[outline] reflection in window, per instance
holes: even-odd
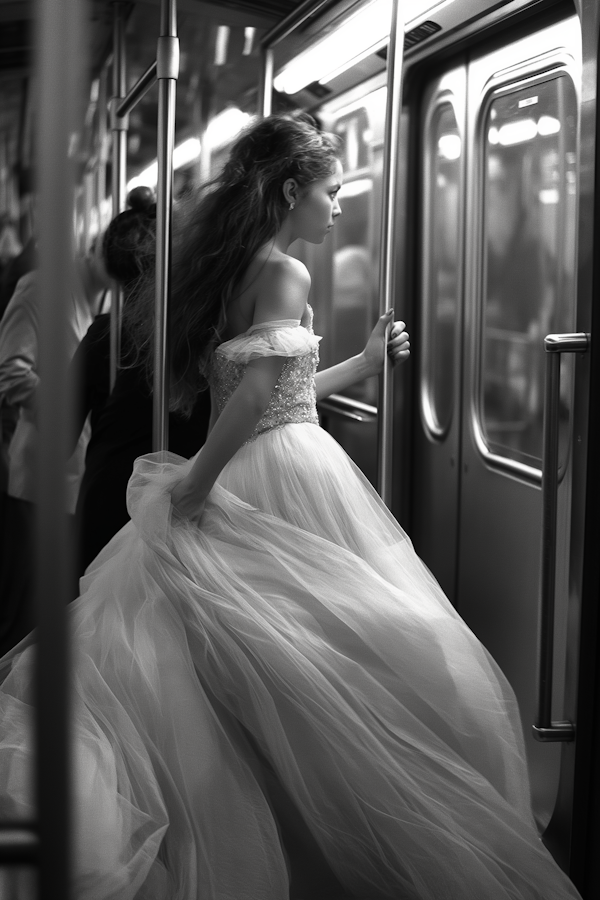
[[[337,220],[331,238],[333,246],[332,263],[332,322],[330,334],[332,357],[327,364],[334,364],[362,351],[378,315],[378,290],[380,209],[375,206],[374,193],[373,164],[371,147],[372,131],[367,110],[363,107],[358,107],[336,120],[333,130],[342,138],[343,153],[344,183],[339,195],[342,214]],[[377,379],[370,379],[347,389],[344,393],[363,402],[377,404]],[[386,96],[382,96],[383,110]]]
[[[341,161],[345,173],[350,173],[368,166],[370,161],[369,144],[371,136],[367,110],[362,106],[341,116],[335,124],[335,132],[341,137],[343,147]]]
[[[544,379],[543,337],[550,332],[573,331],[573,318],[576,204],[576,96],[569,78],[563,76],[495,98],[489,107],[484,125],[484,169],[483,322],[480,382],[480,410],[482,434],[492,453],[539,468],[541,463]],[[567,362],[562,380],[563,434],[569,415],[570,382]]]
[[[428,161],[426,234],[425,238],[426,258],[424,269],[424,293],[423,304],[425,317],[423,357],[423,378],[425,390],[425,414],[433,431],[442,432],[449,426],[452,414],[455,364],[454,355],[459,286],[461,166],[462,145],[453,108],[448,102],[438,106],[431,123],[427,142],[432,151]]]

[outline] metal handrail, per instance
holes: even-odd
[[[372,422],[377,420],[378,414],[377,407],[373,406],[343,395],[333,394],[318,402],[318,408],[326,414],[333,414],[361,422]]]
[[[273,78],[274,64],[274,54],[271,48],[267,47],[262,49],[262,60],[261,75],[259,89],[259,108],[261,117],[265,117],[270,115],[272,111]]]
[[[176,0],[161,0],[161,27],[157,50],[157,78],[159,86],[157,153],[158,174],[157,183],[155,314],[153,388],[153,451],[165,450],[168,445],[168,328],[170,285],[171,243],[173,182],[173,150],[174,146],[176,86],[179,69],[179,46],[177,34]]]
[[[116,110],[126,91],[124,5],[118,2],[113,5],[113,52],[112,67],[113,97],[111,101],[112,159],[112,213],[113,217],[122,212],[125,206],[126,190],[126,164],[128,119],[116,115]],[[112,289],[112,301],[110,311],[110,382],[111,390],[115,383],[118,364],[121,354],[121,327],[123,296],[122,288],[114,281]]]
[[[121,118],[127,116],[154,85],[157,81],[157,63],[156,59],[140,77],[121,102],[116,108],[116,115]]]
[[[542,742],[572,741],[575,736],[575,725],[567,721],[552,722],[554,622],[556,583],[556,553],[559,463],[559,411],[560,389],[560,362],[562,353],[586,352],[590,344],[590,336],[584,333],[548,335],[543,342],[546,353],[545,403],[543,429],[542,516],[542,556],[541,573],[537,711],[535,723],[532,727],[534,737]]]
[[[402,96],[402,81],[404,18],[404,6],[400,13],[400,0],[394,0],[387,60],[387,95],[382,188],[382,195],[387,199],[382,211],[380,277],[380,316],[394,306],[394,233],[397,199],[397,166]],[[391,506],[392,483],[393,395],[392,366],[386,353],[383,371],[380,378],[378,429],[378,475],[377,484],[379,493],[386,505]]]
[[[170,287],[171,234],[173,185],[173,153],[175,129],[175,94],[179,68],[179,44],[177,36],[176,0],[161,0],[160,19],[160,34],[157,45],[157,57],[125,96],[125,56],[123,12],[121,4],[116,3],[114,9],[113,84],[113,98],[111,102],[111,127],[113,131],[113,167],[115,174],[113,186],[113,215],[117,215],[124,208],[126,187],[126,135],[129,113],[156,82],[159,87],[157,146],[158,176],[157,181],[156,250],[155,323],[153,395],[153,451],[165,449],[168,444],[168,302]],[[111,311],[111,388],[114,384],[120,352],[120,336],[122,312],[122,291],[115,283]]]

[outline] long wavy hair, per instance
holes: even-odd
[[[189,414],[199,391],[207,387],[201,364],[226,334],[228,307],[245,272],[258,251],[276,236],[288,211],[282,188],[286,179],[294,178],[301,192],[312,183],[330,175],[340,154],[338,138],[320,130],[313,118],[304,113],[271,115],[249,126],[235,142],[222,172],[216,179],[178,203],[173,214],[173,256],[170,309],[170,407]],[[154,295],[154,286],[148,284],[125,311],[128,328],[138,348],[152,367],[153,317],[148,306]]]

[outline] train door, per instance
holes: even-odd
[[[429,84],[425,94],[421,124],[423,143],[421,250],[421,288],[418,331],[422,337],[417,356],[420,424],[415,434],[417,464],[414,471],[413,486],[418,501],[414,504],[412,527],[418,551],[435,573],[449,598],[454,602],[458,543],[457,523],[460,449],[460,385],[463,333],[462,299],[464,292],[463,245],[465,193],[466,67],[462,64],[446,72]]]
[[[421,123],[422,238],[420,323],[417,358],[419,367],[412,533],[416,548],[512,683],[520,705],[529,758],[534,808],[541,829],[547,826],[554,814],[562,769],[572,764],[572,745],[535,742],[531,729],[535,718],[542,525],[541,469],[544,402],[544,335],[576,330],[576,240],[579,94],[581,79],[581,38],[579,20],[574,17],[469,59],[430,83],[425,92]],[[568,604],[570,508],[573,467],[573,402],[576,361],[571,354],[561,365],[557,564],[558,581],[554,654],[555,718],[571,718],[572,710],[564,707],[567,673],[575,668],[577,645],[577,604]]]

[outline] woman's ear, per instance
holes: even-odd
[[[298,185],[294,178],[289,178],[284,181],[282,189],[285,201],[289,205],[295,204],[298,199]]]

